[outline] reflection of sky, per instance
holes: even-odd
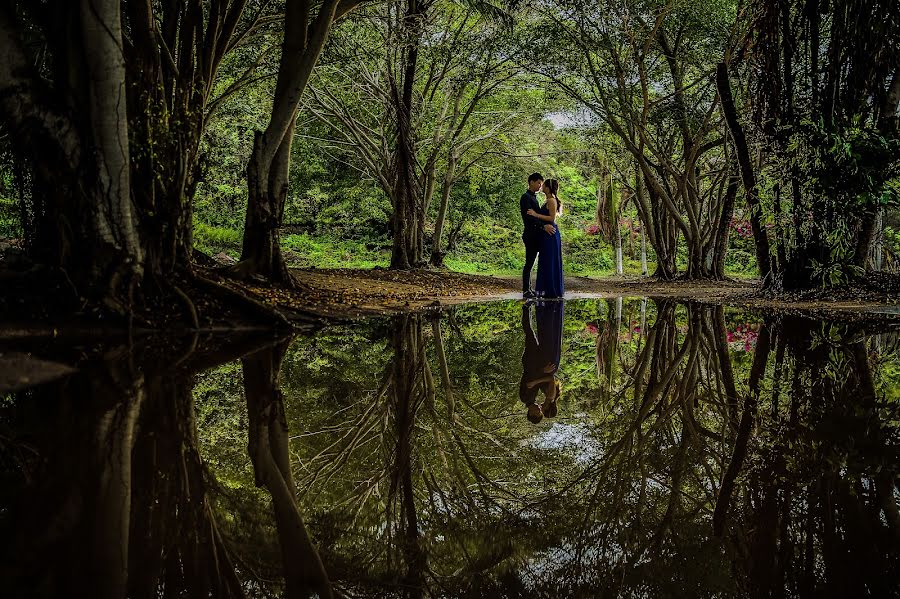
[[[585,465],[599,458],[602,452],[599,443],[591,436],[589,428],[583,423],[572,424],[560,422],[554,422],[550,428],[537,434],[523,443],[539,450],[547,450],[564,451],[572,454],[576,463],[580,465]]]
[[[538,553],[526,561],[525,568],[520,571],[520,577],[530,590],[540,586],[541,582],[557,573],[565,572],[572,582],[580,584],[590,584],[596,577],[596,568],[600,564],[623,564],[627,557],[622,546],[614,540],[608,539],[600,543],[593,540],[607,536],[608,532],[601,527],[592,527],[576,539],[565,539],[558,545]]]

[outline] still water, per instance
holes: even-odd
[[[34,354],[80,365],[78,373],[35,388],[0,394],[0,588],[4,597],[500,597],[897,597],[900,571],[900,319],[830,321],[638,298],[535,304],[500,302],[335,326],[290,339],[188,339],[120,348],[32,346]]]

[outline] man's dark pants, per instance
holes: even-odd
[[[531,273],[539,252],[539,241],[524,237],[522,238],[526,248],[525,262],[522,275],[523,294],[531,289]]]

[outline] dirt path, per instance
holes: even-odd
[[[518,277],[509,276],[491,276],[471,275],[442,271],[409,271],[333,269],[329,270],[298,269],[293,271],[301,289],[294,291],[253,286],[245,287],[269,303],[285,309],[305,311],[331,318],[354,317],[426,309],[466,302],[520,298]],[[831,297],[767,297],[759,293],[756,281],[742,280],[685,282],[681,281],[667,282],[649,278],[629,278],[621,277],[597,279],[570,276],[566,281],[568,299],[624,296],[668,297],[714,303],[725,303],[750,307],[786,310],[813,310],[871,311],[900,314],[900,298],[887,294],[844,294]]]

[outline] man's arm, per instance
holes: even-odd
[[[538,230],[543,228],[543,223],[538,219],[527,214],[527,211],[532,208],[531,202],[528,194],[523,194],[520,199],[520,211],[525,227],[528,229]]]

